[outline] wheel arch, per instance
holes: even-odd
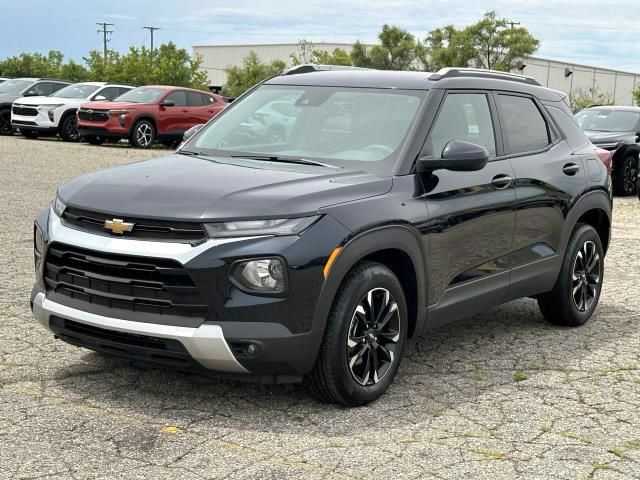
[[[405,294],[409,318],[409,337],[421,332],[425,320],[426,304],[427,280],[425,268],[426,263],[422,246],[422,240],[419,234],[413,227],[406,225],[392,225],[372,229],[359,234],[346,242],[332,265],[321,290],[313,321],[314,328],[324,329],[335,295],[350,270],[361,261],[368,260],[380,263],[391,269],[398,278]]]
[[[574,205],[565,219],[561,240],[562,252],[559,252],[564,256],[568,244],[575,227],[579,223],[586,223],[594,227],[600,237],[605,254],[610,244],[612,201],[608,193],[603,190],[596,190],[584,194]]]
[[[153,125],[155,132],[156,138],[159,134],[157,122],[155,116],[150,113],[146,112],[141,112],[134,117],[131,125],[131,129],[130,134],[133,134],[133,131],[137,123],[142,120],[149,120]]]

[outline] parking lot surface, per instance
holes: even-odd
[[[0,478],[201,479],[380,479],[428,478],[449,479],[640,479],[640,203],[637,198],[615,199],[613,239],[607,258],[604,289],[596,315],[586,326],[573,330],[545,324],[534,300],[519,300],[434,332],[410,344],[396,380],[381,400],[364,408],[348,409],[322,404],[309,397],[303,385],[261,386],[138,367],[57,341],[34,322],[29,307],[29,295],[33,280],[32,219],[55,195],[56,185],[84,172],[165,154],[168,150],[139,151],[120,145],[96,147],[45,140],[30,141],[16,136],[0,139]]]

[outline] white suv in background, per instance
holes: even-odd
[[[59,134],[64,141],[77,141],[81,138],[78,133],[76,112],[80,105],[88,101],[111,101],[135,87],[130,86],[113,84],[103,82],[83,82],[70,85],[56,92],[51,96],[25,97],[15,101],[12,106],[11,121],[13,128],[19,128],[21,133],[28,138],[36,138],[40,135],[52,135]]]

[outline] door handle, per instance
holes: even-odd
[[[563,166],[563,172],[567,175],[572,176],[576,174],[579,170],[580,169],[579,165],[578,165],[574,163],[568,163]]]
[[[491,184],[497,189],[503,189],[508,187],[512,184],[513,180],[511,177],[505,174],[499,174],[501,175],[497,175],[492,179]]]
[[[183,113],[187,113],[190,111],[186,109],[183,109],[182,111]]]

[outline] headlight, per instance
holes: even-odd
[[[125,115],[129,113],[130,113],[131,110],[123,109],[114,109],[112,110],[108,110],[107,113],[109,115]]]
[[[52,203],[52,207],[54,212],[57,216],[61,218],[65,209],[66,209],[66,205],[62,202],[58,196],[56,194],[56,197]]]
[[[37,107],[38,110],[43,112],[47,112],[55,109],[60,107],[64,105],[65,104],[55,104],[51,105],[41,105]]]
[[[42,257],[42,254],[44,250],[44,238],[42,232],[38,226],[34,223],[34,264],[35,270],[37,275],[40,270]]]
[[[251,292],[280,294],[286,290],[285,279],[285,270],[284,261],[279,258],[265,258],[253,260],[241,261],[233,266],[232,275],[232,279],[236,281],[243,289]]]
[[[253,220],[243,220],[230,222],[214,223],[205,224],[205,228],[209,236],[213,238],[230,237],[238,237],[256,235],[274,235],[278,236],[289,235],[296,235],[301,233],[318,220],[319,216],[285,219]]]

